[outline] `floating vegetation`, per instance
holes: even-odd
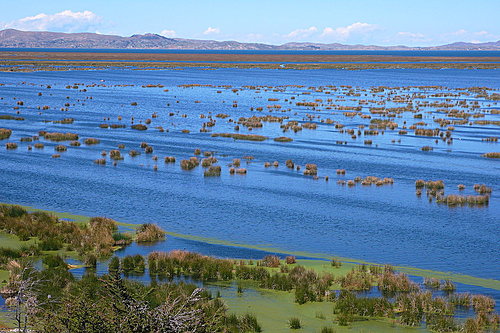
[[[105,165],[106,163],[106,159],[102,158],[100,159],[98,159],[94,160],[94,163],[100,165]]]
[[[82,145],[81,144],[79,141],[71,141],[70,144],[70,146],[78,147]]]
[[[232,138],[236,140],[240,140],[259,141],[263,141],[267,139],[267,137],[259,135],[247,134],[227,133],[214,133],[210,135],[213,137],[217,137]]]
[[[44,144],[42,143],[35,143],[34,146],[36,149],[42,149],[44,148]]]

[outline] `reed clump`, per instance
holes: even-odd
[[[176,158],[172,156],[167,156],[164,158],[164,162],[168,164],[169,163],[174,163],[176,162]]]
[[[120,150],[114,149],[115,150],[111,150],[109,153],[110,158],[114,160],[123,160],[124,158],[121,154]]]
[[[487,186],[484,184],[474,184],[473,188],[474,190],[475,191],[480,194],[489,194],[492,192],[492,188]]]
[[[67,151],[67,147],[63,145],[58,145],[54,147],[54,150],[58,152],[65,152]]]
[[[135,124],[130,127],[133,129],[143,131],[148,129],[149,128],[145,125],[141,124]]]
[[[437,196],[437,202],[440,203],[445,204],[449,206],[481,206],[488,205],[489,201],[489,195],[463,195],[451,194],[444,196]]]
[[[261,264],[262,266],[276,268],[276,267],[280,267],[280,260],[278,256],[274,255],[267,255],[262,259]]]
[[[273,139],[275,140],[273,141],[280,142],[292,142],[293,140],[292,138],[288,137],[277,137]]]
[[[486,153],[482,155],[483,157],[490,158],[500,158],[500,152],[488,152],[490,153]]]
[[[137,229],[136,234],[136,240],[138,243],[145,242],[154,242],[162,240],[166,239],[165,238],[166,232],[159,227],[158,225],[149,223],[145,223],[147,224],[143,224]]]
[[[69,141],[78,140],[79,137],[78,134],[70,133],[61,133],[57,132],[47,133],[39,132],[39,135],[44,137],[46,140],[58,142],[61,141]]]
[[[5,144],[6,149],[9,150],[13,150],[18,148],[18,147],[17,143],[11,142],[9,142]]]
[[[183,170],[191,170],[198,166],[199,165],[199,161],[197,157],[191,157],[190,159],[186,160],[181,160],[180,165]]]
[[[265,136],[251,134],[247,134],[229,133],[214,133],[210,136],[215,137],[217,137],[232,138],[236,140],[240,140],[259,141],[263,141],[267,139],[269,139]]]
[[[206,170],[204,172],[204,177],[217,177],[221,175],[221,167],[219,166],[211,166]]]
[[[84,143],[87,145],[95,145],[100,143],[100,140],[95,138],[88,138],[84,140]]]
[[[317,165],[315,164],[306,164],[305,166],[306,170],[304,170],[304,175],[308,175],[315,176],[317,175]]]
[[[4,128],[0,128],[0,140],[7,139],[11,136],[12,132],[12,130]]]

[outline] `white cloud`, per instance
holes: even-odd
[[[287,38],[297,39],[300,38],[306,38],[310,36],[318,31],[317,27],[313,26],[310,27],[305,29],[297,29],[284,36]]]
[[[66,10],[61,12],[53,14],[48,14],[42,13],[32,16],[25,17],[2,25],[4,30],[6,28],[11,28],[23,30],[27,30],[44,31],[44,30],[70,32],[95,30],[101,23],[102,19],[94,13],[87,10],[79,12],[74,12],[70,10]]]
[[[378,27],[372,24],[359,22],[357,22],[347,26],[334,28],[328,27],[324,28],[321,37],[332,37],[337,39],[344,40],[348,39],[351,35],[356,34],[365,34],[372,31],[376,30]]]
[[[220,29],[219,28],[209,27],[202,33],[205,35],[215,34],[219,34],[220,33]]]
[[[172,30],[169,30],[165,29],[167,30],[163,30],[160,32],[160,36],[161,34],[162,36],[172,38],[176,36],[176,31]]]
[[[403,32],[398,32],[398,36],[402,37],[406,37],[412,39],[421,39],[425,38],[425,35],[421,33]]]

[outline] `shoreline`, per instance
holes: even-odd
[[[349,264],[362,265],[369,265],[384,266],[384,264],[376,263],[357,259],[324,254],[325,253],[315,253],[303,251],[289,251],[272,247],[238,243],[229,241],[194,235],[189,235],[166,230],[166,235],[172,237],[213,245],[224,246],[267,252],[273,254],[290,255],[310,260],[329,261],[333,258]],[[444,280],[449,279],[454,282],[461,283],[467,285],[485,288],[495,290],[500,290],[500,281],[494,279],[482,278],[459,273],[438,271],[407,266],[393,265],[396,270],[409,275],[420,277],[430,277]],[[65,212],[59,212],[41,209],[25,205],[18,205],[31,212],[39,211],[53,214],[59,218],[72,220],[75,222],[84,222],[91,218],[83,215],[78,215]],[[119,226],[133,230],[139,226],[138,224],[116,221]],[[11,205],[10,203],[0,203]],[[162,242],[169,241],[167,239]]]

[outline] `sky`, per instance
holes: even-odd
[[[500,0],[325,0],[175,0],[143,0],[139,1],[123,0],[64,0],[0,0],[0,30],[10,28],[33,31],[90,32],[128,36],[135,34],[154,33],[167,37],[240,41],[276,44],[291,42],[310,42],[356,44],[424,46],[438,45],[461,41],[477,43],[500,40]]]

